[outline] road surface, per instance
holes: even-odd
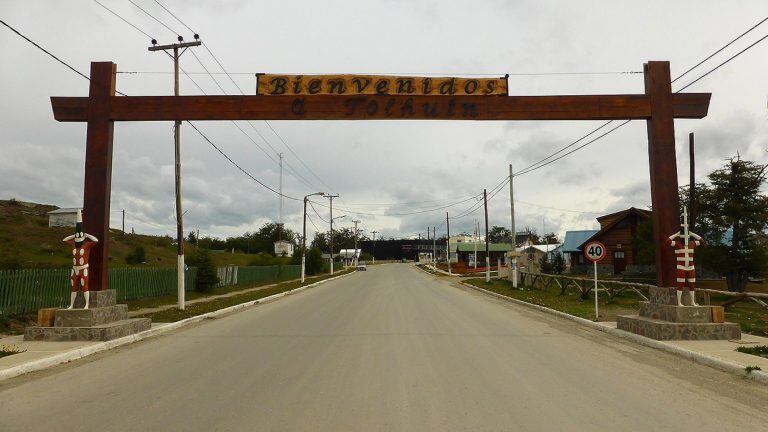
[[[447,431],[458,430],[571,431],[768,431],[768,392],[767,387],[606,335],[523,307],[488,298],[404,264],[381,265],[294,296],[67,365],[0,384],[0,431],[74,431]]]

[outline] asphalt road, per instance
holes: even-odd
[[[768,431],[768,388],[649,348],[638,346],[557,318],[470,292],[404,264],[388,264],[270,303],[81,361],[0,384],[0,431],[267,431],[271,430],[354,431],[449,431],[454,430],[493,431]]]

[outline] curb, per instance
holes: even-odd
[[[619,338],[629,340],[642,345],[660,350],[692,361],[701,364],[748,379],[764,384],[768,384],[768,372],[757,370],[747,374],[744,366],[736,363],[708,356],[704,354],[682,348],[632,333],[610,327],[603,326],[596,322],[542,306],[505,296],[461,281],[456,281],[460,284],[484,294],[512,303],[517,304],[556,316],[573,321],[581,325],[595,329]]]
[[[161,335],[169,332],[210,318],[214,318],[229,314],[249,307],[274,301],[279,299],[337,279],[349,276],[356,272],[352,272],[326,279],[301,287],[259,299],[239,304],[181,320],[131,335],[109,341],[102,342],[68,351],[49,357],[33,361],[6,369],[0,371],[0,382],[20,375],[45,369],[60,364],[69,362],[83,358],[87,356]]]

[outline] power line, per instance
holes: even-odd
[[[375,213],[355,211],[344,207],[334,207],[347,213],[358,215],[375,216],[404,216],[427,213],[435,211],[442,210],[458,205],[473,199],[474,199],[481,194],[479,194],[464,200],[457,202],[433,208],[410,212],[396,213]],[[329,207],[322,203],[316,202],[315,203],[323,207]]]
[[[412,75],[423,76],[477,76],[502,77],[508,74],[479,73],[439,72],[364,72],[360,73],[349,73],[349,75],[367,75],[400,76]],[[642,74],[642,71],[594,71],[592,72],[535,72],[507,73],[511,76],[568,76],[591,75],[625,75]],[[211,72],[217,75],[244,75],[253,76],[264,72],[260,71],[229,71],[227,72]],[[334,72],[281,72],[276,74],[291,75],[303,75],[307,76],[316,75],[321,75],[338,74],[338,70]],[[117,73],[132,74],[168,74],[171,72],[161,71],[120,71]],[[198,71],[189,73],[194,74],[205,75],[207,72]]]
[[[523,175],[548,165],[583,148],[601,138],[632,121],[627,119],[618,126],[590,141],[554,159],[551,159],[571,147],[572,147],[591,135],[614,122],[616,120],[609,120],[580,138],[537,162],[523,169],[513,175]],[[722,47],[711,54],[704,59],[675,78],[670,82],[675,82],[710,59],[723,50],[756,28],[764,22],[768,20],[768,16],[743,33],[730,41]],[[679,93],[710,74],[724,65],[761,42],[768,37],[767,35],[761,38],[710,70],[675,92]]]
[[[78,75],[84,78],[90,82],[91,81],[90,77],[86,75],[46,49],[41,46],[4,21],[0,19],[0,22],[9,29],[28,42],[46,54]],[[126,94],[116,90],[116,93],[126,97]]]
[[[143,8],[137,4],[132,0],[128,0],[131,4],[140,10],[145,14],[151,18],[169,31],[177,36],[180,36],[181,34],[173,29],[148,12]]]
[[[157,0],[155,0],[155,4],[156,3],[163,9],[168,13],[191,32],[195,34],[197,33],[188,26],[188,25],[181,20],[172,12],[161,3]]]
[[[137,26],[133,24],[126,19],[121,16],[108,7],[103,4],[97,0],[92,0],[106,10],[127,24],[133,28],[146,36],[151,40],[156,40],[153,37]]]

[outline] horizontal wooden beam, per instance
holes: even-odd
[[[335,95],[287,96],[114,96],[108,105],[110,109],[109,118],[114,121],[232,120],[384,120],[388,119],[441,120],[587,120],[648,119],[651,113],[649,99],[645,94],[635,95],[575,95],[553,96],[434,96],[368,95],[344,96]],[[707,114],[711,93],[685,93],[673,95],[674,113],[675,118],[704,118]],[[51,97],[55,120],[65,122],[85,122],[88,118],[88,97]]]

